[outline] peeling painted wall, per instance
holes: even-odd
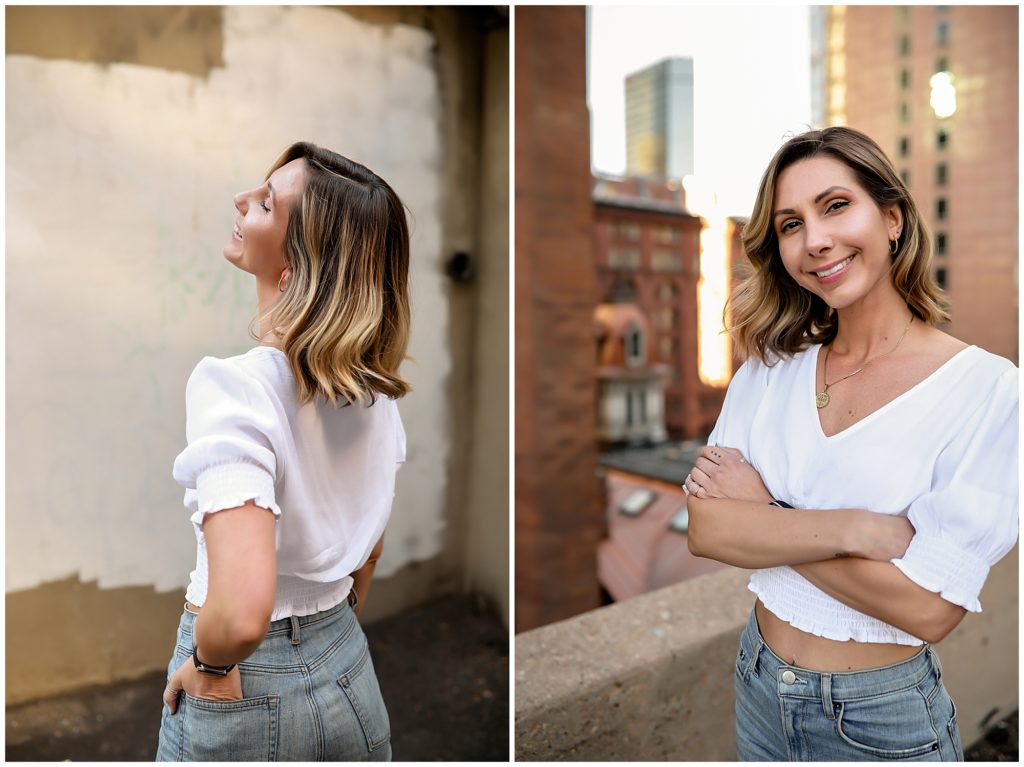
[[[203,355],[230,356],[253,346],[245,331],[255,312],[254,278],[231,267],[220,254],[234,221],[233,194],[258,183],[277,154],[293,140],[312,139],[364,163],[389,180],[411,211],[413,331],[409,362],[402,369],[415,391],[400,407],[409,437],[408,462],[399,474],[396,502],[378,577],[439,554],[445,527],[445,483],[452,416],[444,387],[451,368],[446,287],[440,270],[442,154],[440,97],[433,35],[423,28],[365,23],[337,10],[308,7],[230,7],[222,9],[222,65],[207,67],[205,76],[150,65],[62,60],[15,53],[6,56],[7,147],[7,591],[19,591],[76,574],[105,588],[141,585],[164,591],[183,589],[195,558],[194,540],[170,466],[184,444],[184,387],[190,370]]]

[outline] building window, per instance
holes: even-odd
[[[646,395],[644,389],[627,388],[625,392],[626,404],[626,418],[627,426],[645,425],[647,420],[646,407]]]
[[[633,247],[611,246],[608,251],[608,266],[613,269],[639,269],[641,266],[641,261],[642,255],[640,249]]]
[[[639,224],[633,222],[617,221],[613,226],[613,234],[617,239],[636,242],[641,238],[641,228]]]
[[[938,287],[943,290],[947,290],[947,271],[945,267],[940,267],[935,270],[935,277]]]
[[[644,360],[644,343],[643,332],[641,328],[632,325],[627,331],[624,338],[626,362],[628,366],[633,367],[643,364]]]
[[[899,145],[899,153],[901,157],[905,157],[909,155],[910,147],[910,138],[905,136],[901,137]]]
[[[936,218],[939,220],[944,220],[947,218],[948,210],[947,202],[945,198],[938,198],[936,204]]]
[[[632,280],[626,279],[618,279],[613,283],[608,300],[614,303],[633,303],[636,299],[636,287]]]
[[[910,50],[910,39],[909,35],[902,35],[900,38],[900,55],[905,56],[909,54]]]
[[[670,272],[682,272],[682,256],[680,252],[671,250],[659,249],[652,252],[651,257],[651,269],[655,271]]]
[[[938,233],[936,236],[936,249],[937,255],[942,256],[946,255],[947,251],[948,241],[946,233]]]
[[[663,361],[670,361],[672,358],[672,338],[669,336],[662,336],[659,340],[659,358]]]
[[[947,182],[947,178],[948,172],[946,163],[941,163],[936,166],[936,184],[943,187]]]
[[[936,37],[937,45],[942,46],[947,45],[949,38],[949,22],[945,21],[939,21],[936,26]]]
[[[910,84],[910,70],[906,68],[901,70],[900,77],[900,85],[901,89],[905,90],[909,88]]]
[[[909,6],[898,6],[898,14],[900,22],[906,22],[909,20],[910,10]]]
[[[671,307],[660,307],[655,314],[655,325],[660,330],[671,330],[675,327],[677,318],[676,315],[676,310]]]
[[[909,121],[909,106],[907,102],[902,102],[900,108],[900,116],[901,122],[905,123]]]
[[[948,60],[946,57],[942,57],[937,60],[936,67],[936,72],[944,72],[949,71]]]
[[[938,150],[944,150],[947,146],[949,141],[949,137],[948,133],[944,130],[939,130],[936,135],[936,145]]]
[[[655,241],[661,244],[674,244],[680,242],[682,237],[682,232],[677,228],[672,226],[664,225],[658,227],[655,231]]]
[[[910,183],[910,175],[908,170],[902,169],[900,172],[900,176],[905,186],[909,187]]]
[[[663,279],[659,284],[657,294],[659,300],[664,301],[672,301],[677,298],[678,292],[674,281],[670,279]]]

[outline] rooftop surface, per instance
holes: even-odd
[[[704,442],[690,440],[643,446],[619,448],[599,455],[598,463],[603,466],[681,486],[686,476],[691,469]]]

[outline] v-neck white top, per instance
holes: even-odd
[[[207,551],[202,526],[206,515],[244,505],[249,500],[275,515],[277,585],[273,619],[314,614],[344,601],[352,586],[351,573],[364,565],[387,523],[393,502],[396,472],[405,459],[406,439],[395,400],[379,395],[372,407],[354,405],[335,408],[321,398],[300,407],[297,403],[294,379],[285,354],[275,347],[257,346],[245,353],[224,359],[204,357],[193,370],[186,387],[186,448],[175,458],[173,478],[185,488],[184,505],[189,510],[197,540],[197,561],[185,597],[198,607],[205,603],[208,583]]]
[[[1018,532],[1018,370],[1010,361],[973,346],[963,349],[922,382],[848,428],[828,438],[822,430],[815,402],[815,373],[820,344],[768,366],[752,357],[736,372],[728,388],[723,410],[707,443],[738,448],[760,474],[771,495],[798,508],[828,509],[855,508],[908,517],[916,532],[904,556],[891,562],[915,583],[968,610],[980,613],[979,595],[990,568],[1014,546]],[[831,639],[918,645],[922,640],[841,603],[810,583],[789,566],[755,570],[748,585],[768,610],[800,630]]]

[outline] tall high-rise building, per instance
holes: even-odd
[[[949,296],[953,321],[946,328],[952,335],[1018,362],[1018,8],[1014,6],[821,6],[812,10],[812,83],[817,89],[814,101],[817,125],[847,125],[868,133],[888,154],[910,190],[933,236],[933,274]]]
[[[694,173],[693,59],[688,58],[669,58],[626,77],[626,110],[627,174],[679,180]]]

